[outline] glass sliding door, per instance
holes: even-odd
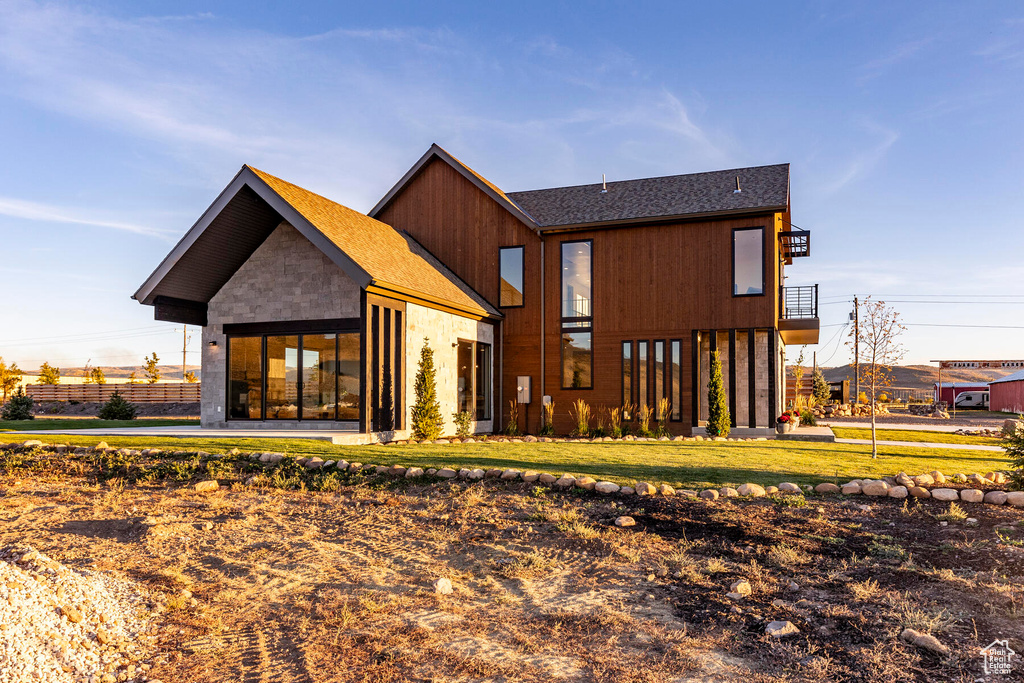
[[[491,345],[486,343],[477,342],[476,374],[476,420],[491,420]]]
[[[238,419],[261,419],[263,380],[262,349],[262,337],[234,337],[228,339],[228,417]]]
[[[302,335],[301,355],[302,361],[302,408],[301,419],[306,420],[335,420],[335,415],[337,390],[336,385],[337,377],[336,334]]]
[[[266,336],[266,419],[298,419],[299,349],[299,335],[290,335],[286,336]]]
[[[338,407],[337,420],[359,421],[360,395],[360,334],[356,333],[338,333],[338,370],[339,374],[338,393]]]

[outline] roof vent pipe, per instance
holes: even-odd
[[[602,188],[601,193],[607,193],[606,176],[606,174],[602,174]]]
[[[741,193],[742,191],[740,184],[739,178],[740,177],[736,176],[736,187],[734,191],[733,192],[734,194]]]

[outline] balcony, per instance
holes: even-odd
[[[818,315],[818,284],[807,286],[780,287],[780,296],[779,329],[781,338],[785,344],[790,345],[816,344],[819,340],[820,322]]]
[[[785,261],[787,265],[791,263],[793,258],[806,257],[810,256],[810,230],[793,230],[779,233],[780,251],[780,255]]]

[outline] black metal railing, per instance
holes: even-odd
[[[781,287],[780,297],[781,305],[780,318],[785,319],[803,319],[818,318],[818,285],[801,286]]]
[[[810,230],[793,230],[779,233],[780,247],[780,251],[783,258],[794,258],[810,256]]]

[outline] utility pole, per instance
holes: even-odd
[[[855,357],[854,361],[855,367],[855,395],[854,404],[859,402],[860,387],[859,368],[859,305],[858,298],[855,294],[854,301],[854,310],[853,314],[854,320],[854,331],[855,341],[854,345],[855,353]]]
[[[185,383],[186,379],[186,364],[187,342],[187,326],[183,324],[183,348],[182,371],[182,383]]]

